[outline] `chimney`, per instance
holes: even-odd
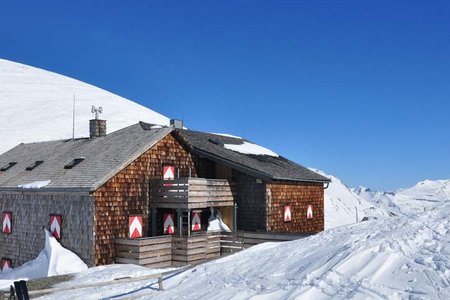
[[[181,120],[175,119],[171,119],[170,122],[170,126],[177,129],[182,129],[184,128],[183,123],[183,121]]]
[[[89,126],[90,136],[91,140],[93,138],[99,137],[106,136],[106,120],[94,119],[93,119],[89,121]]]
[[[95,113],[95,119],[91,119],[89,122],[90,136],[91,140],[93,138],[99,137],[106,136],[106,120],[100,120],[99,118],[99,114],[103,112],[102,108],[101,106],[97,108],[94,106],[92,106],[91,111],[91,113]]]

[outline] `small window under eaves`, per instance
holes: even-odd
[[[6,171],[11,168],[18,163],[16,162],[11,162],[3,166],[0,170],[1,171]]]
[[[35,161],[35,162],[27,167],[26,168],[27,171],[31,171],[32,170],[43,163],[45,161]]]
[[[66,169],[71,169],[80,163],[85,159],[83,158],[76,158],[74,159],[66,165],[63,167]]]

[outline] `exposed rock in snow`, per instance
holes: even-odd
[[[44,187],[51,183],[51,181],[50,180],[47,180],[43,181],[37,181],[21,185],[18,185],[19,188],[30,189],[38,189],[42,187]]]
[[[262,155],[266,155],[271,156],[278,157],[278,154],[266,148],[259,145],[243,141],[243,144],[237,144],[239,145],[233,144],[225,144],[224,147],[233,151],[245,154]]]
[[[75,137],[84,137],[89,136],[89,125],[88,120],[92,118],[91,105],[102,106],[104,111],[100,118],[107,120],[107,129],[109,133],[141,121],[163,125],[169,125],[168,118],[136,103],[86,83],[58,74],[18,63],[0,59],[0,141],[0,154],[23,142],[34,142],[72,138],[72,124],[73,100],[75,94]]]
[[[8,289],[12,282],[18,280],[24,280],[67,274],[82,271],[87,269],[87,265],[73,252],[61,246],[61,244],[45,229],[45,246],[38,256],[38,257],[16,268],[0,273],[0,289]]]

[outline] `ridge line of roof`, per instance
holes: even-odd
[[[124,169],[130,164],[134,161],[140,156],[147,151],[157,144],[160,141],[172,132],[173,132],[173,128],[169,127],[165,128],[160,128],[161,131],[167,131],[161,135],[158,139],[149,144],[145,144],[147,145],[142,149],[138,151],[128,159],[122,164],[116,168],[113,169],[109,172],[104,177],[100,179],[91,186],[91,191],[93,192],[100,188],[100,187],[106,183],[117,174]]]

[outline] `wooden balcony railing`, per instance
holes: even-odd
[[[174,180],[154,180],[150,181],[150,204],[152,208],[168,208],[195,209],[211,207],[234,206],[234,184],[225,179],[184,178],[179,178]]]

